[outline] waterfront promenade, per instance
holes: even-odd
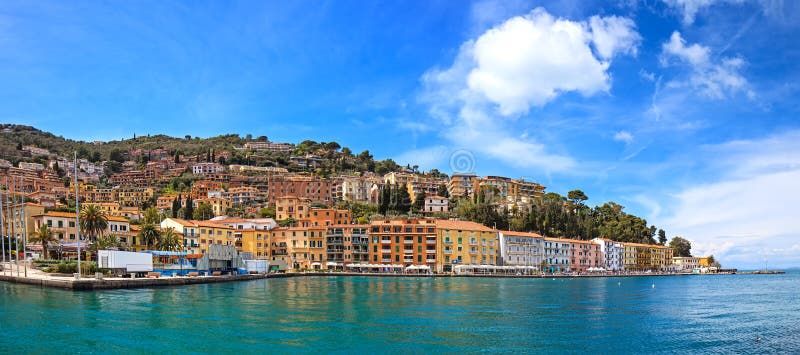
[[[0,281],[73,290],[99,290],[110,289],[143,288],[166,286],[177,286],[212,283],[247,281],[269,278],[304,277],[364,276],[375,277],[462,278],[593,278],[616,277],[631,277],[724,275],[727,273],[705,274],[677,273],[626,273],[612,274],[608,273],[588,274],[538,274],[526,275],[504,274],[423,274],[387,273],[329,272],[297,272],[239,275],[201,276],[166,276],[155,278],[139,278],[103,277],[99,279],[89,275],[77,280],[73,275],[47,273],[29,266],[25,277],[24,267],[5,264],[5,269],[0,274]],[[780,271],[755,272],[752,274],[773,274],[784,273]]]

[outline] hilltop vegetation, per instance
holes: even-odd
[[[253,137],[249,135],[242,137],[237,134],[229,134],[206,138],[187,136],[180,138],[163,135],[136,136],[130,139],[117,140],[105,142],[89,142],[72,140],[23,125],[1,124],[0,129],[0,155],[14,164],[20,161],[44,162],[45,158],[32,156],[21,150],[23,146],[33,146],[45,149],[58,156],[71,157],[75,151],[79,157],[97,163],[108,161],[122,162],[131,159],[127,152],[139,149],[146,150],[164,149],[170,157],[178,156],[200,156],[209,161],[217,161],[224,164],[245,164],[249,165],[283,167],[293,171],[309,171],[325,177],[337,173],[372,172],[381,174],[404,169],[391,159],[376,161],[368,149],[356,155],[348,147],[341,147],[337,142],[318,142],[307,140],[295,145],[295,149],[287,152],[253,151],[244,151],[234,149],[252,141],[267,141],[267,136]],[[305,156],[308,155],[320,159],[315,166],[306,168],[291,166],[290,159],[294,156]],[[137,158],[142,163],[148,161],[151,157],[144,155]]]

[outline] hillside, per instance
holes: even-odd
[[[135,159],[127,154],[136,149],[148,150],[165,149],[170,156],[179,155],[191,156],[211,154],[223,157],[225,163],[283,167],[295,171],[301,170],[310,171],[325,176],[336,173],[359,172],[375,172],[380,174],[404,170],[391,159],[376,161],[368,150],[355,155],[348,147],[341,147],[337,142],[316,142],[307,140],[295,145],[295,150],[286,152],[246,151],[233,149],[248,142],[267,141],[267,137],[240,137],[237,133],[205,138],[186,136],[181,138],[164,135],[138,136],[134,138],[104,142],[88,142],[69,139],[25,125],[1,124],[0,129],[0,158],[8,160],[15,164],[20,161],[42,162],[43,158],[34,156],[20,149],[24,146],[33,146],[45,149],[58,156],[71,157],[76,150],[80,157],[96,163],[109,160],[122,161]],[[318,166],[311,168],[303,168],[293,167],[290,163],[290,157],[311,155],[319,159]]]

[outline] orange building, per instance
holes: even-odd
[[[370,224],[371,247],[370,254],[370,262],[387,265],[401,265],[405,266],[416,265],[425,265],[434,271],[436,262],[435,244],[436,238],[436,221],[432,219],[386,219],[384,220],[373,220]],[[434,247],[433,253],[428,248],[429,239]]]

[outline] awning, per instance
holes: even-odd
[[[315,262],[310,265],[312,266],[321,266],[321,263],[317,262]]]

